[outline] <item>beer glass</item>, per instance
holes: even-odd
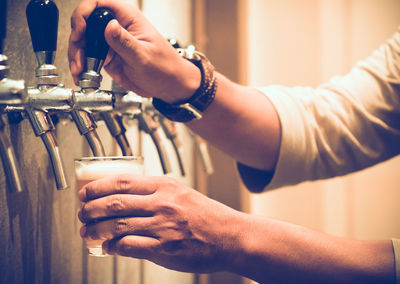
[[[143,158],[141,157],[128,156],[124,157],[88,157],[77,159],[75,159],[75,173],[77,184],[77,190],[81,189],[86,183],[109,176],[121,174],[127,174],[144,175],[144,169]],[[102,243],[106,240],[86,240],[86,245],[89,255],[98,256],[106,256],[102,248]]]

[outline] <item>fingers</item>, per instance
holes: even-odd
[[[79,77],[83,70],[84,54],[83,50],[84,42],[85,41],[79,42],[73,42],[70,37],[69,43],[68,56],[70,71],[76,85],[79,85]]]
[[[157,178],[153,178],[146,176],[135,175],[127,174],[122,174],[104,178],[89,183],[84,186],[78,193],[79,199],[83,202],[87,202],[91,200],[103,197],[108,195],[115,194],[124,194],[145,195],[149,195],[155,193]]]
[[[117,254],[123,256],[127,256],[140,259],[151,259],[157,250],[160,245],[159,240],[150,237],[142,236],[135,236],[129,235],[121,238],[109,240],[103,243],[103,248],[108,254],[113,255]]]
[[[122,0],[118,1],[100,0],[82,0],[74,11],[71,17],[71,32],[69,42],[68,58],[71,72],[75,83],[77,86],[79,82],[79,76],[83,69],[83,60],[84,54],[83,50],[85,41],[86,20],[95,8],[100,7],[106,7],[112,10],[115,16],[124,27],[128,27],[132,25],[135,19],[142,17],[139,10],[134,5]]]
[[[87,224],[81,228],[80,233],[82,238],[89,242],[93,240],[109,240],[123,237],[128,235],[141,236],[156,238],[153,231],[154,217],[146,217],[134,218],[124,217],[122,218],[118,218],[105,220],[98,222]]]
[[[140,42],[132,35],[128,31],[122,27],[117,20],[113,20],[109,22],[105,31],[105,38],[107,42],[114,51],[126,61],[133,64],[137,57],[137,53],[140,49]]]
[[[95,220],[113,217],[122,216],[140,216],[145,217],[154,215],[153,205],[153,201],[147,196],[142,196],[126,194],[115,194],[90,201],[84,204],[78,214],[79,219],[84,223],[89,223]]]

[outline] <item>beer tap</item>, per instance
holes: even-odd
[[[0,1],[0,81],[0,153],[4,168],[5,175],[8,183],[10,192],[21,192],[23,188],[20,170],[13,147],[8,137],[5,132],[5,124],[1,115],[6,105],[18,108],[25,104],[27,97],[25,87],[25,82],[21,80],[16,80],[8,79],[9,69],[7,61],[7,57],[3,54],[3,42],[6,35],[6,1]]]
[[[57,188],[60,190],[68,187],[64,171],[64,168],[59,150],[54,132],[55,128],[51,118],[49,112],[56,110],[65,111],[70,109],[73,103],[73,90],[65,89],[62,85],[58,85],[58,79],[57,70],[54,64],[55,54],[57,46],[58,20],[58,9],[52,0],[31,0],[27,6],[26,10],[26,14],[34,51],[38,62],[38,67],[36,70],[37,86],[28,88],[28,102],[25,104],[24,111],[32,126],[34,133],[42,139],[50,158]]]
[[[163,130],[166,135],[166,136],[170,141],[172,145],[176,155],[179,166],[180,171],[182,176],[185,176],[185,168],[183,159],[184,155],[184,151],[182,143],[178,135],[178,131],[174,122],[167,119],[161,114],[157,112],[156,114]]]
[[[129,92],[114,82],[112,83],[112,91],[115,97],[114,110],[120,114],[126,116],[131,119],[137,119],[139,128],[139,130],[149,134],[157,150],[161,166],[164,174],[167,174],[171,172],[171,165],[167,153],[164,140],[161,131],[160,125],[157,119],[154,115],[154,109],[150,100],[152,99],[144,98],[130,91]]]
[[[165,144],[166,143],[162,133],[162,129],[154,108],[150,99],[143,98],[142,105],[142,111],[134,117],[138,120],[139,126],[139,130],[142,131],[150,136],[153,142],[156,147],[162,168],[164,174],[172,173],[172,168]]]
[[[189,129],[189,134],[191,135],[197,149],[200,156],[200,158],[203,168],[204,172],[208,175],[212,175],[214,172],[214,170],[212,162],[208,148],[208,145],[206,141],[202,138],[191,131]]]
[[[85,70],[81,77],[80,83],[81,91],[75,94],[77,105],[84,101],[87,103],[87,107],[79,108],[73,112],[73,117],[79,128],[81,133],[86,136],[95,156],[104,155],[104,151],[100,145],[100,140],[93,135],[95,126],[95,121],[92,112],[98,112],[101,118],[105,123],[111,134],[116,140],[122,151],[123,155],[128,156],[133,154],[125,134],[126,131],[122,122],[122,117],[113,111],[114,95],[108,91],[104,91],[99,89],[102,78],[100,72],[109,49],[107,42],[105,41],[104,32],[107,25],[114,17],[111,11],[105,8],[97,8],[92,12],[87,21],[86,35],[85,58]],[[99,108],[95,107],[98,104]]]
[[[202,138],[195,134],[191,131],[189,129],[189,134],[190,134],[199,153],[203,169],[207,175],[209,175],[213,174],[214,170],[210,155],[208,148],[207,142]],[[176,49],[178,49],[182,47],[176,39],[168,39],[169,43]],[[194,45],[190,45],[186,47],[186,49],[192,52],[196,49]]]

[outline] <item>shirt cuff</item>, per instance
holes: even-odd
[[[395,262],[396,280],[396,284],[400,284],[400,239],[392,239],[394,254],[395,258]]]
[[[260,91],[271,101],[277,111],[281,126],[281,142],[277,164],[274,171],[268,172],[255,169],[239,163],[237,165],[238,172],[243,182],[251,192],[260,192],[298,183],[304,179],[304,174],[299,168],[307,168],[307,158],[309,149],[307,140],[309,136],[305,134],[307,130],[304,126],[304,118],[301,112],[301,106],[297,105],[296,100],[292,99],[290,93],[286,87],[272,86],[257,88]]]

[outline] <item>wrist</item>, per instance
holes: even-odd
[[[167,92],[165,97],[159,98],[166,102],[172,104],[181,101],[189,99],[199,88],[201,84],[201,72],[199,68],[189,61],[179,56],[179,60],[182,62],[181,66],[176,74],[179,87],[176,90]]]
[[[172,103],[170,103],[158,98],[153,98],[153,106],[163,115],[170,120],[178,122],[188,122],[194,120],[202,119],[204,113],[213,101],[215,97],[217,89],[217,82],[215,68],[204,55],[194,50],[187,48],[189,49],[178,49],[179,54],[188,61],[192,66],[192,71],[194,66],[200,70],[200,85],[190,97],[186,97],[198,86],[198,79],[196,73],[192,73],[182,78],[188,78],[183,85],[187,86],[186,91],[177,94],[177,89],[172,90],[175,94],[175,98],[180,97],[185,99],[176,100]],[[177,70],[181,70],[178,67]]]
[[[233,226],[226,226],[222,241],[223,245],[221,251],[220,265],[223,270],[232,272],[240,274],[244,276],[249,277],[244,272],[249,264],[247,263],[249,258],[249,242],[252,238],[251,228],[250,223],[251,216],[245,213],[237,212],[234,217],[230,218],[230,223]]]

